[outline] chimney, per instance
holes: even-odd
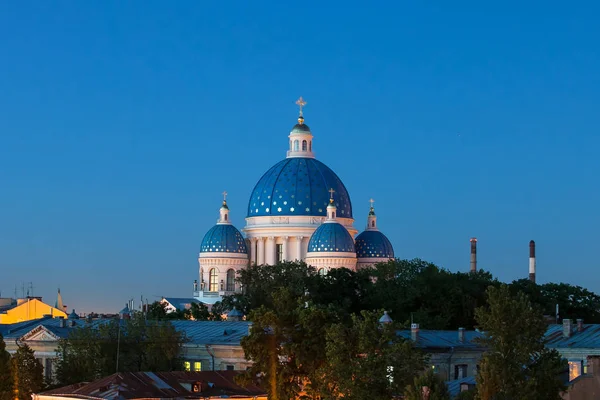
[[[563,319],[563,337],[568,338],[571,336],[572,332],[572,323],[571,319]]]
[[[583,319],[578,319],[576,320],[577,324],[577,332],[582,332],[584,327],[583,326]]]
[[[458,330],[458,339],[460,343],[464,343],[465,339],[465,328],[459,327]]]
[[[470,263],[470,272],[474,274],[477,270],[477,239],[475,238],[471,238],[470,241],[471,246]]]
[[[412,323],[411,326],[411,337],[412,341],[416,342],[418,339],[419,328],[419,324],[415,323]]]
[[[534,240],[531,240],[529,244],[529,250],[530,254],[529,259],[529,280],[534,283],[536,282],[536,263],[535,248],[535,244]]]

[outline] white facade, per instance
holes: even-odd
[[[314,138],[308,126],[303,123],[302,107],[306,104],[301,97],[297,103],[300,107],[300,115],[298,121],[289,134],[289,147],[285,158],[296,167],[293,172],[280,170],[265,194],[258,187],[263,180],[278,165],[286,162],[285,160],[275,166],[264,175],[255,188],[251,197],[245,226],[242,230],[248,254],[225,252],[204,251],[199,254],[200,283],[193,295],[201,301],[210,304],[220,300],[221,296],[232,293],[229,289],[240,290],[239,286],[228,285],[228,277],[249,265],[271,265],[284,261],[304,261],[317,268],[323,273],[333,268],[345,267],[354,270],[358,267],[388,260],[390,258],[357,260],[356,252],[315,251],[309,253],[308,245],[312,234],[330,217],[323,215],[326,207],[329,211],[327,191],[336,192],[330,187],[323,187],[331,183],[344,193],[334,195],[342,206],[337,205],[339,212],[334,215],[335,222],[344,227],[353,239],[358,232],[354,226],[349,195],[336,174],[315,159],[313,144]],[[230,224],[228,217],[228,209],[225,202],[218,224]],[[275,187],[281,184],[280,178],[282,174],[286,176],[290,186],[279,187],[281,193],[276,193]],[[327,179],[324,174],[314,174],[319,168],[329,174]],[[310,180],[309,172],[313,174],[313,182],[305,183]],[[322,182],[315,183],[316,176],[320,178]],[[304,165],[305,170],[301,172],[299,165]],[[307,177],[303,182],[301,174]]]

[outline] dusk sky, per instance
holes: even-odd
[[[538,282],[568,282],[600,292],[599,262],[600,146],[600,4],[596,2],[446,2],[128,2],[118,1],[2,2],[0,8],[0,295],[12,297],[15,286],[33,281],[34,293],[53,305],[59,286],[69,310],[115,312],[130,298],[191,297],[193,279],[198,279],[197,255],[203,235],[216,221],[223,191],[227,189],[231,216],[238,229],[243,228],[250,192],[263,173],[286,156],[289,132],[297,117],[296,98],[306,98],[305,118],[315,137],[313,145],[317,158],[337,172],[351,194],[356,228],[364,230],[370,198],[374,197],[379,227],[390,239],[399,258],[422,258],[454,271],[469,270],[469,237],[478,237],[478,265],[505,282],[528,276],[529,239],[537,242]]]

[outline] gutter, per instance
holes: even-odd
[[[215,357],[211,350],[209,345],[205,345],[205,347],[208,353],[212,358],[212,371],[215,371]]]

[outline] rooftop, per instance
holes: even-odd
[[[92,399],[145,399],[152,398],[159,399],[192,398],[212,399],[221,398],[231,398],[266,399],[266,391],[256,386],[243,387],[235,383],[234,377],[241,372],[235,371],[204,371],[202,372],[133,372],[117,373],[93,382],[77,384],[51,390],[35,395],[33,399],[47,397],[62,397]]]

